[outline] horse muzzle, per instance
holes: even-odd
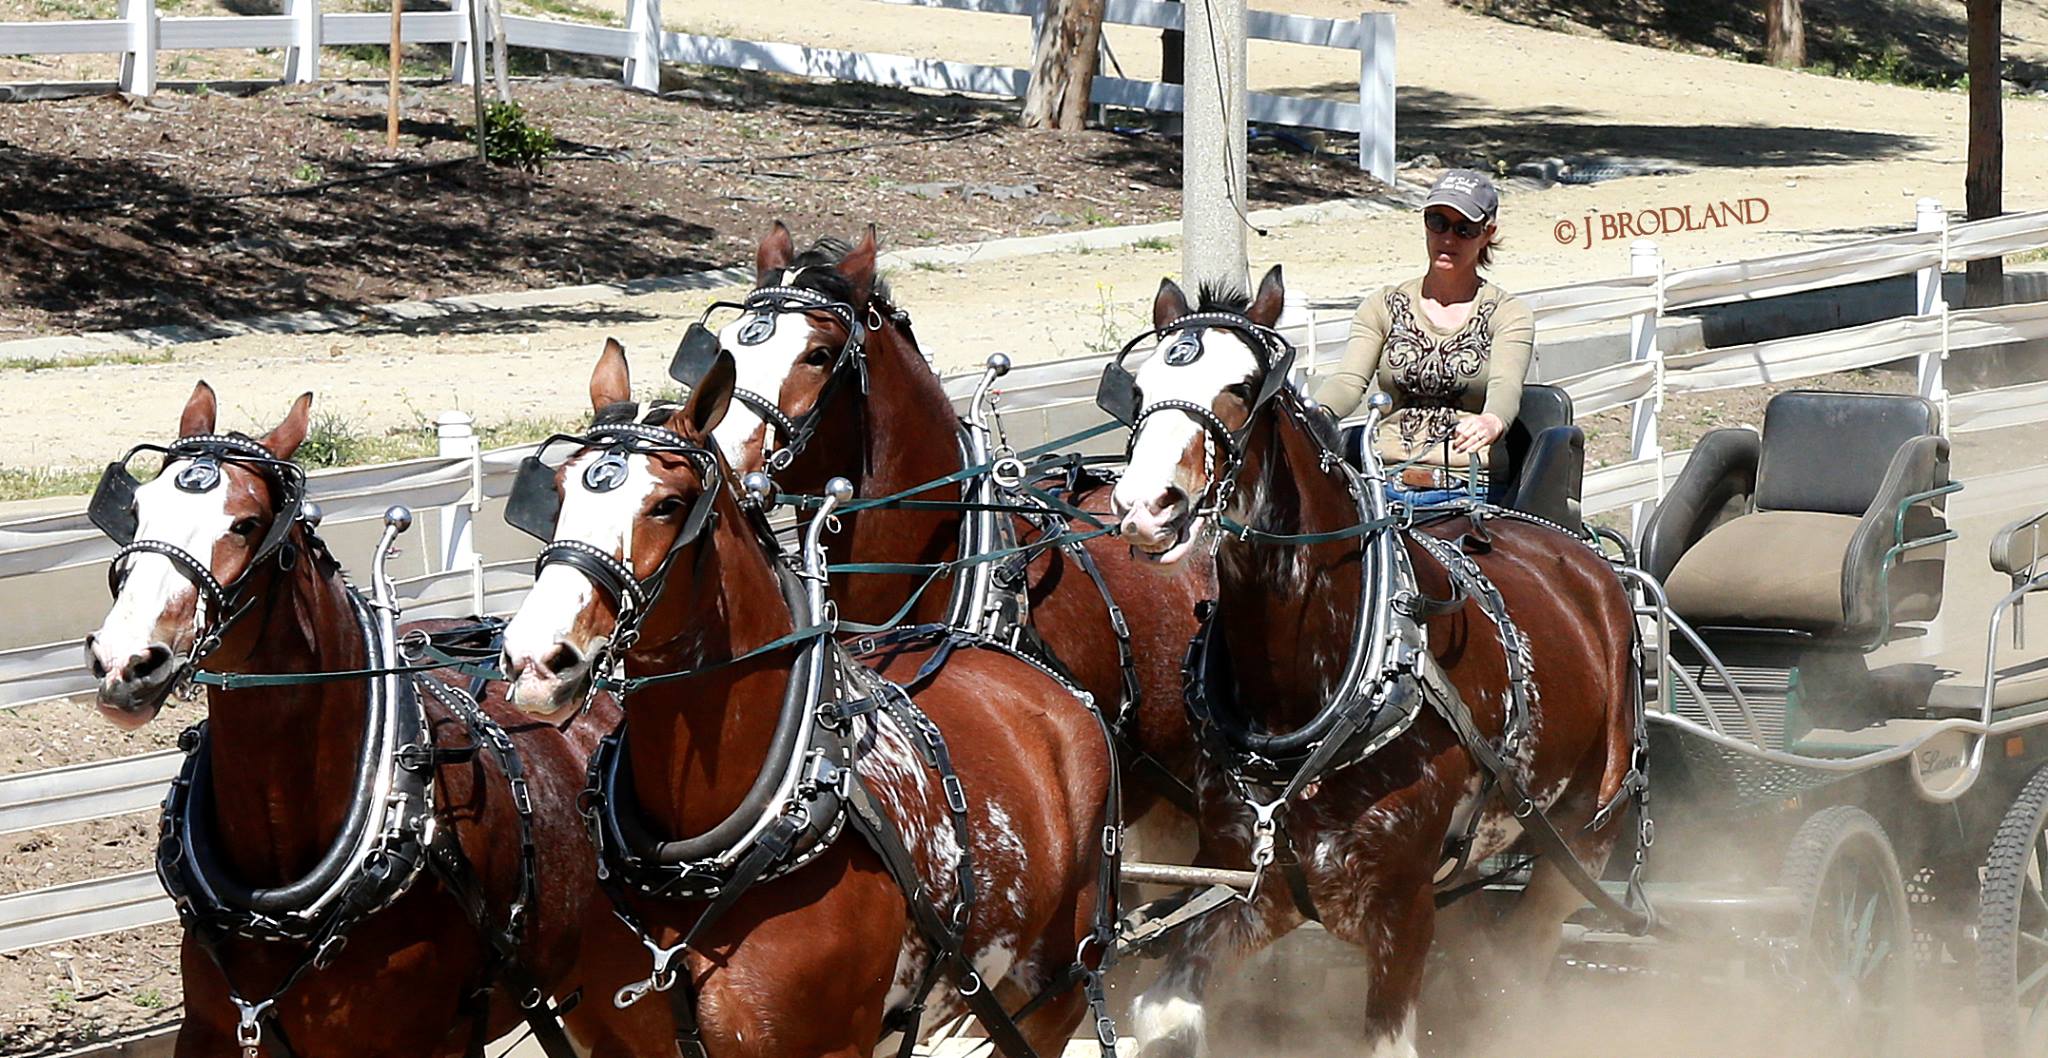
[[[96,706],[109,721],[124,730],[133,730],[146,724],[155,717],[173,689],[179,669],[172,648],[165,643],[153,643],[126,657],[114,657],[95,636],[88,636],[85,644],[88,667],[98,680],[95,690]]]
[[[1123,511],[1118,531],[1130,546],[1134,555],[1153,563],[1167,565],[1177,562],[1191,549],[1194,539],[1194,512],[1185,493],[1176,487],[1153,499],[1130,506]]]
[[[551,720],[581,704],[595,676],[592,658],[596,651],[584,651],[562,640],[537,657],[507,649],[499,664],[509,687],[508,698],[513,705],[528,715]]]

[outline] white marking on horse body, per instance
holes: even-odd
[[[1400,1029],[1375,1041],[1368,1052],[1369,1058],[1417,1058],[1418,1053],[1416,1042],[1416,1012],[1411,1008]]]
[[[720,346],[733,356],[737,373],[736,386],[777,403],[784,383],[809,347],[811,325],[809,317],[802,313],[776,314],[773,334],[758,345],[741,345],[737,336],[756,317],[748,312],[719,330]],[[729,459],[737,459],[748,441],[766,428],[766,421],[748,404],[734,400],[723,420],[712,431],[713,438]],[[794,286],[805,269],[784,270],[779,286]],[[777,442],[774,436],[763,435],[764,450]]]
[[[631,532],[658,483],[644,455],[626,458],[626,482],[607,492],[593,492],[583,483],[584,466],[601,454],[589,451],[572,460],[562,472],[563,504],[553,540],[582,542],[623,560],[631,553]],[[544,657],[559,643],[566,642],[576,621],[595,596],[596,587],[587,576],[566,565],[552,564],[543,569],[505,631],[505,650],[508,658],[529,660]],[[573,643],[575,647],[589,654],[590,643]]]
[[[197,596],[195,587],[168,557],[146,552],[128,556],[121,589],[100,628],[92,635],[95,648],[110,671],[147,650],[155,638],[157,623],[186,594]],[[194,493],[179,490],[174,483],[184,459],[167,464],[158,476],[136,491],[137,540],[154,540],[180,548],[202,563],[210,564],[216,543],[230,532],[233,522],[226,508],[230,486],[224,482],[210,491]],[[205,614],[205,599],[197,598],[194,611],[194,631],[216,615]]]
[[[1138,1043],[1138,1050],[1141,1054],[1151,1042],[1181,1036],[1191,1043],[1186,1049],[1188,1053],[1200,1055],[1203,1049],[1201,1042],[1205,1037],[1205,1011],[1201,1002],[1177,990],[1156,997],[1153,993],[1169,986],[1163,978],[1160,983],[1142,993],[1134,1003],[1131,1020],[1132,1032]]]

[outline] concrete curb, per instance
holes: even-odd
[[[655,293],[713,289],[753,283],[752,269],[740,266],[616,283],[598,283],[396,302],[358,308],[330,308],[197,325],[171,325],[0,341],[0,371],[27,361],[163,350],[181,345],[253,334],[298,335],[338,331],[366,323],[399,324],[482,313],[526,311],[610,302]],[[1119,249],[1145,240],[1180,237],[1179,221],[1163,222],[898,250],[881,255],[881,268],[927,264],[948,266],[1083,250]],[[1407,204],[1362,198],[1253,210],[1248,216],[1255,226],[1270,227],[1331,223],[1405,210]]]

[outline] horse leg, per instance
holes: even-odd
[[[1231,901],[1164,939],[1166,971],[1134,1001],[1131,1020],[1140,1058],[1196,1058],[1206,1050],[1204,999],[1219,973],[1227,976],[1241,961],[1259,952],[1303,921],[1284,894],[1284,884],[1275,876],[1262,889],[1255,905]]]

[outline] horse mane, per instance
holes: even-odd
[[[1241,315],[1248,311],[1252,301],[1252,294],[1241,284],[1226,280],[1206,280],[1199,286],[1197,312],[1223,312]]]
[[[792,284],[798,288],[812,290],[839,301],[851,304],[854,293],[852,286],[836,269],[854,249],[852,244],[838,237],[824,235],[800,253],[786,266],[786,270],[800,273]],[[887,282],[878,272],[873,281],[871,297],[887,305],[893,305],[893,297]]]

